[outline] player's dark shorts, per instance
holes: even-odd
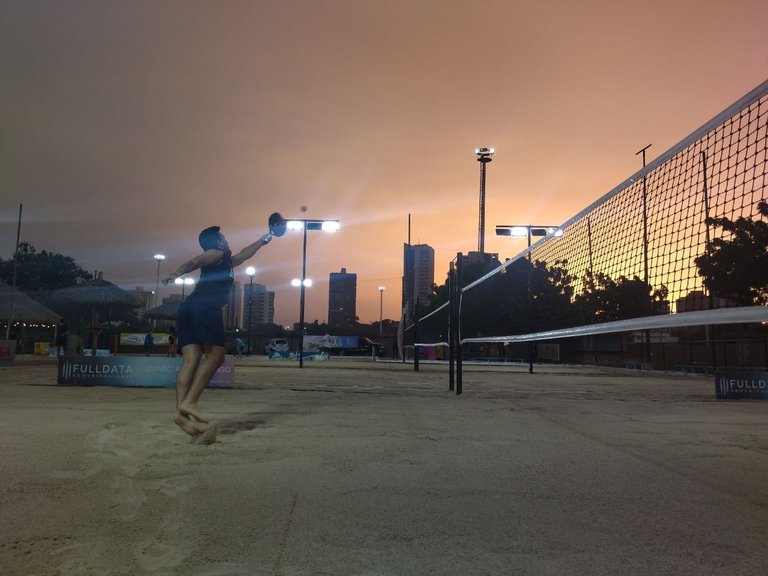
[[[182,350],[187,344],[200,344],[207,343],[223,347],[225,346],[225,334],[222,307],[213,305],[189,298],[180,305],[177,315],[176,326],[178,341],[178,349]]]

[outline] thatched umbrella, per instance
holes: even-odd
[[[0,320],[55,324],[61,318],[58,314],[18,290],[14,290],[12,287],[0,282]]]
[[[61,318],[58,314],[21,292],[4,283],[0,282],[0,319],[7,322],[6,329],[0,333],[0,339],[11,337],[11,326],[13,322],[20,322],[24,324],[54,324]],[[16,338],[21,337],[24,331],[24,327],[19,327],[15,334]]]
[[[101,332],[98,315],[99,310],[107,309],[110,313],[113,307],[134,308],[142,306],[140,299],[135,295],[105,280],[99,278],[94,280],[82,283],[53,292],[46,300],[52,307],[71,305],[84,306],[89,306],[91,310],[91,332],[93,339],[93,349],[97,349],[98,337]]]
[[[145,313],[143,317],[147,318],[161,320],[175,320],[181,301],[180,299],[171,299],[158,306],[152,308]]]

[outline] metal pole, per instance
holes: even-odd
[[[448,294],[449,312],[448,319],[449,323],[448,332],[448,342],[449,346],[448,351],[449,373],[449,391],[455,390],[455,377],[454,364],[455,358],[454,354],[455,340],[455,309],[454,311],[455,303],[454,293],[455,287],[455,280],[454,276],[455,272],[454,266],[454,262],[449,262],[448,285]]]
[[[247,355],[251,356],[252,352],[252,341],[251,337],[252,327],[252,296],[253,276],[250,276],[249,288],[248,309],[248,338]]]
[[[299,364],[300,368],[303,368],[303,355],[304,329],[305,292],[306,270],[307,233],[307,222],[304,222],[303,235],[303,248],[302,271],[302,278],[300,290],[300,323],[299,346]]]
[[[6,330],[5,340],[10,340],[10,327],[14,317],[15,309],[15,297],[17,274],[18,255],[20,234],[22,211],[23,204],[20,204],[17,231],[12,278],[12,285],[10,313]]]
[[[484,252],[484,236],[485,214],[485,196],[486,174],[486,162],[481,159],[481,182],[480,189],[479,212],[478,241],[478,250],[482,255]]]
[[[531,227],[530,224],[527,228],[528,258],[529,262],[527,280],[527,290],[528,312],[528,322],[530,323],[532,319],[532,271],[531,240]],[[528,344],[529,374],[533,374],[533,342],[529,340]]]
[[[380,294],[380,318],[379,335],[383,334],[383,293],[384,291],[382,287],[379,288]]]
[[[419,338],[418,295],[416,287],[416,279],[415,268],[416,252],[412,248],[411,269],[412,303],[413,307],[414,327],[414,344],[413,348],[414,352],[414,371],[419,371],[419,351],[417,345]]]
[[[648,255],[648,237],[647,214],[647,174],[643,173],[643,246],[644,268],[644,283],[649,286]],[[644,363],[650,364],[650,330],[644,331],[643,356]],[[646,150],[652,145],[651,143],[635,154],[642,154],[643,167],[645,168],[646,164]]]
[[[456,300],[455,305],[457,322],[455,330],[456,344],[456,395],[462,394],[463,388],[462,354],[461,337],[461,296],[463,271],[462,254],[460,251],[457,255],[457,260],[455,276],[455,295]]]
[[[707,157],[706,152],[702,151],[701,156],[703,176],[703,194],[705,213],[705,229],[706,249],[708,249],[711,241],[710,235],[708,187],[707,172]],[[712,370],[714,375],[717,365],[716,346],[714,336],[714,326],[708,325],[706,328],[706,338],[711,342]],[[708,290],[708,296],[709,308],[712,309],[715,307],[715,300],[711,290]]]
[[[158,305],[159,286],[160,280],[160,266],[161,260],[156,258],[157,264],[156,287],[154,298],[154,306]]]
[[[588,240],[588,248],[589,264],[589,268],[590,274],[593,274],[593,254],[592,237],[591,222],[591,218],[587,216]]]

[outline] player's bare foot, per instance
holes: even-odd
[[[173,421],[185,432],[192,437],[196,437],[202,434],[206,430],[200,426],[181,413],[177,413]]]
[[[207,423],[210,421],[199,413],[195,405],[191,405],[186,403],[179,404],[178,411],[179,413],[193,419],[198,422]]]
[[[193,439],[193,442],[198,444],[207,445],[213,444],[216,440],[220,427],[218,422],[215,422],[206,428],[204,432]]]

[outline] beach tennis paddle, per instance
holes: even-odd
[[[276,212],[271,214],[268,221],[270,234],[274,236],[280,237],[284,235],[286,231],[286,222],[280,213]]]

